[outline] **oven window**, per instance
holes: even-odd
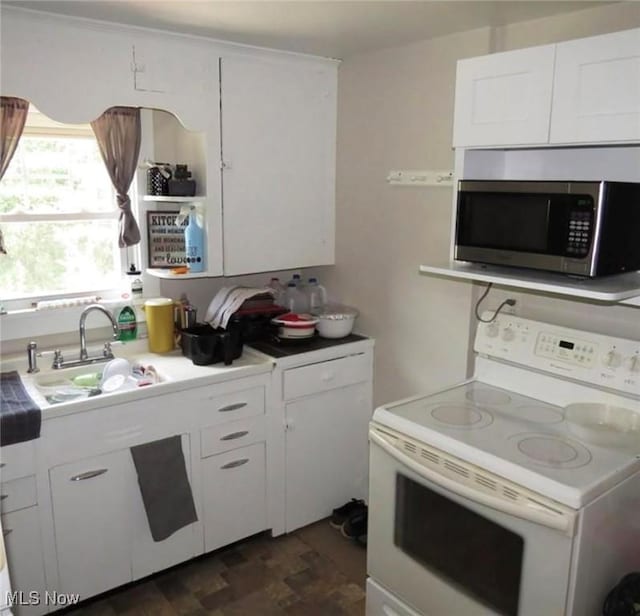
[[[517,616],[524,543],[522,537],[446,498],[401,474],[396,475],[396,508],[394,538],[394,544],[413,558],[458,587],[468,595],[506,616]]]

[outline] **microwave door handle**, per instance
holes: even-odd
[[[555,515],[546,513],[528,506],[506,501],[478,490],[445,476],[418,463],[408,456],[404,454],[377,434],[370,430],[369,437],[371,441],[380,447],[390,456],[420,476],[449,491],[459,496],[498,511],[560,531],[569,536],[573,536],[573,516],[563,513]]]

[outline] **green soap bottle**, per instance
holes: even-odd
[[[127,306],[122,307],[118,313],[117,322],[119,333],[118,339],[121,341],[131,341],[136,339],[137,335],[137,324],[135,312],[132,307],[127,305]]]

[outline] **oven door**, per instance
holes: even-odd
[[[398,448],[398,440],[385,431],[373,428],[370,432],[370,496],[367,569],[368,575],[410,607],[427,616],[473,615],[538,616],[562,616],[565,611],[576,513],[560,509],[556,512],[531,504],[522,506],[506,497],[470,485],[469,481],[458,481],[451,477],[456,473],[440,473],[420,463],[420,455],[409,455]]]

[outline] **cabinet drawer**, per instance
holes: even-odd
[[[371,379],[371,365],[369,356],[361,354],[287,370],[284,373],[283,393],[286,400],[317,393],[365,381]]]
[[[201,457],[205,458],[209,456],[252,444],[265,440],[265,415],[249,418],[201,429]]]
[[[4,481],[9,481],[17,478],[35,474],[35,446],[34,441],[29,441],[7,446],[0,448],[0,478]]]
[[[201,417],[202,422],[206,424],[217,424],[265,414],[265,401],[264,386],[256,387],[220,395],[211,395],[199,402],[203,409]]]
[[[36,485],[35,475],[4,482],[0,485],[0,509],[3,514],[22,509],[37,504]]]

